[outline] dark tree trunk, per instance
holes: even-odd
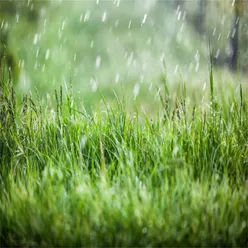
[[[204,25],[205,21],[206,7],[206,0],[199,0],[199,8],[198,12],[196,16],[195,25],[197,30],[200,34],[204,33]]]
[[[238,8],[235,8],[235,16],[233,26],[233,32],[230,39],[231,53],[228,60],[229,68],[234,71],[236,71],[238,68],[238,61],[239,43],[239,25],[240,21],[239,18],[239,13]]]

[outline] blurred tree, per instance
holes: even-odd
[[[6,31],[2,30],[1,32],[0,30],[0,65],[2,65],[2,62],[6,63],[7,67],[6,70],[11,72],[13,81],[16,82],[18,79],[19,72],[19,68],[17,62],[17,61],[14,55],[11,51],[8,46],[8,34]]]
[[[206,0],[199,0],[198,3],[198,10],[196,14],[195,23],[196,30],[201,34],[205,33],[204,32],[205,17],[206,13]]]
[[[235,71],[239,68],[243,70],[248,70],[248,63],[246,62],[248,58],[248,51],[247,53],[248,45],[248,38],[247,25],[248,17],[246,9],[248,4],[246,0],[230,0],[226,1],[218,0],[214,3],[218,6],[216,7],[223,9],[226,15],[233,17],[230,28],[230,33],[228,42],[229,46],[228,53],[222,61],[223,61],[222,65],[227,64],[230,70]],[[242,63],[238,62],[242,61]]]
[[[242,18],[240,22],[240,28],[239,26],[240,31],[239,40],[239,61],[240,69],[245,70],[243,71],[248,71],[248,3],[247,1],[244,5]]]
[[[239,47],[239,35],[240,19],[242,15],[243,17],[244,5],[244,1],[242,0],[236,0],[234,3],[234,18],[233,23],[232,34],[230,39],[230,43],[231,51],[230,55],[228,59],[228,64],[230,69],[235,71],[238,69],[238,65]]]
[[[28,21],[32,23],[36,23],[39,17],[40,9],[48,1],[28,0],[2,0],[0,6],[0,60],[5,59],[7,65],[7,69],[11,71],[14,82],[18,79],[19,70],[18,65],[16,58],[11,50],[9,46],[9,36],[11,35],[11,31],[9,23],[10,23],[12,19],[20,15],[25,17]]]

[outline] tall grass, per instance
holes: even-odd
[[[228,100],[229,105],[215,98],[215,106],[210,104],[204,108],[200,105],[190,107],[186,100],[186,86],[183,87],[183,94],[173,104],[165,80],[166,96],[160,95],[163,112],[158,111],[157,116],[152,118],[138,109],[133,115],[125,107],[125,101],[117,97],[116,108],[111,108],[107,105],[90,115],[74,105],[72,89],[67,93],[65,98],[61,89],[55,92],[56,105],[49,109],[42,107],[39,97],[24,96],[22,102],[17,101],[10,80],[1,77],[0,100],[0,214],[1,218],[0,225],[1,244],[5,245],[42,246],[200,246],[247,246],[248,218],[248,190],[247,186],[248,170],[248,124],[247,101],[240,87],[240,99],[233,98]],[[214,83],[213,74],[210,78],[211,89]],[[211,90],[211,100],[215,91]]]

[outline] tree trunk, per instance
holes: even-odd
[[[206,0],[199,0],[199,10],[196,17],[196,21],[195,25],[197,30],[200,34],[204,33],[204,24],[205,20],[206,6]]]
[[[238,61],[239,43],[239,22],[240,24],[239,10],[237,6],[235,9],[235,16],[233,26],[233,32],[230,39],[231,52],[230,56],[228,60],[229,67],[232,71],[236,71],[238,68]]]

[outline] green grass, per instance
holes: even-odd
[[[137,103],[135,112],[126,108],[126,98],[121,95],[116,97],[116,104],[111,108],[98,91],[103,103],[92,115],[75,105],[71,89],[64,95],[61,89],[55,92],[55,105],[44,107],[39,97],[24,96],[21,103],[17,101],[10,82],[1,79],[0,110],[0,217],[1,245],[44,246],[220,246],[246,246],[248,242],[247,236],[248,228],[248,155],[248,129],[247,96],[241,87],[238,98],[233,91],[231,96],[215,97],[213,75],[211,70],[210,77],[211,93],[207,99],[214,99],[211,105],[208,100],[195,105],[187,100],[187,88],[184,83],[182,91],[174,100],[164,78],[165,93],[160,95],[161,104],[151,112],[145,113]]]
[[[208,41],[199,37],[189,23],[178,20],[174,10],[158,6],[148,11],[133,1],[121,1],[121,9],[103,0],[97,5],[93,1],[52,2],[43,14],[36,26],[26,22],[21,12],[18,24],[15,19],[9,22],[12,32],[10,36],[10,48],[23,65],[20,83],[13,88],[7,76],[0,72],[0,246],[76,246],[224,246],[243,247],[248,245],[248,110],[246,78],[242,75],[231,75],[227,70],[208,67]],[[216,34],[210,40],[213,47],[223,50],[226,43],[218,40],[219,30],[224,31],[221,39],[225,39],[230,20],[223,26],[218,15],[211,13],[207,32],[212,35],[212,27],[218,24]],[[81,15],[83,20],[87,11],[91,13],[89,22],[80,21]],[[95,68],[96,58],[101,55],[101,67]],[[143,15],[147,13],[147,23],[141,27]],[[92,85],[96,81],[98,85],[96,92],[92,92]],[[101,19],[105,10],[108,18],[103,23]],[[120,82],[114,83],[118,72]],[[51,56],[45,59],[48,48]],[[91,40],[94,40],[94,47],[90,49]],[[34,45],[34,38],[37,33],[38,39]],[[195,69],[199,61],[199,72]],[[129,20],[133,23],[128,30]],[[166,65],[161,67],[161,59]],[[188,1],[189,9],[193,2]]]

